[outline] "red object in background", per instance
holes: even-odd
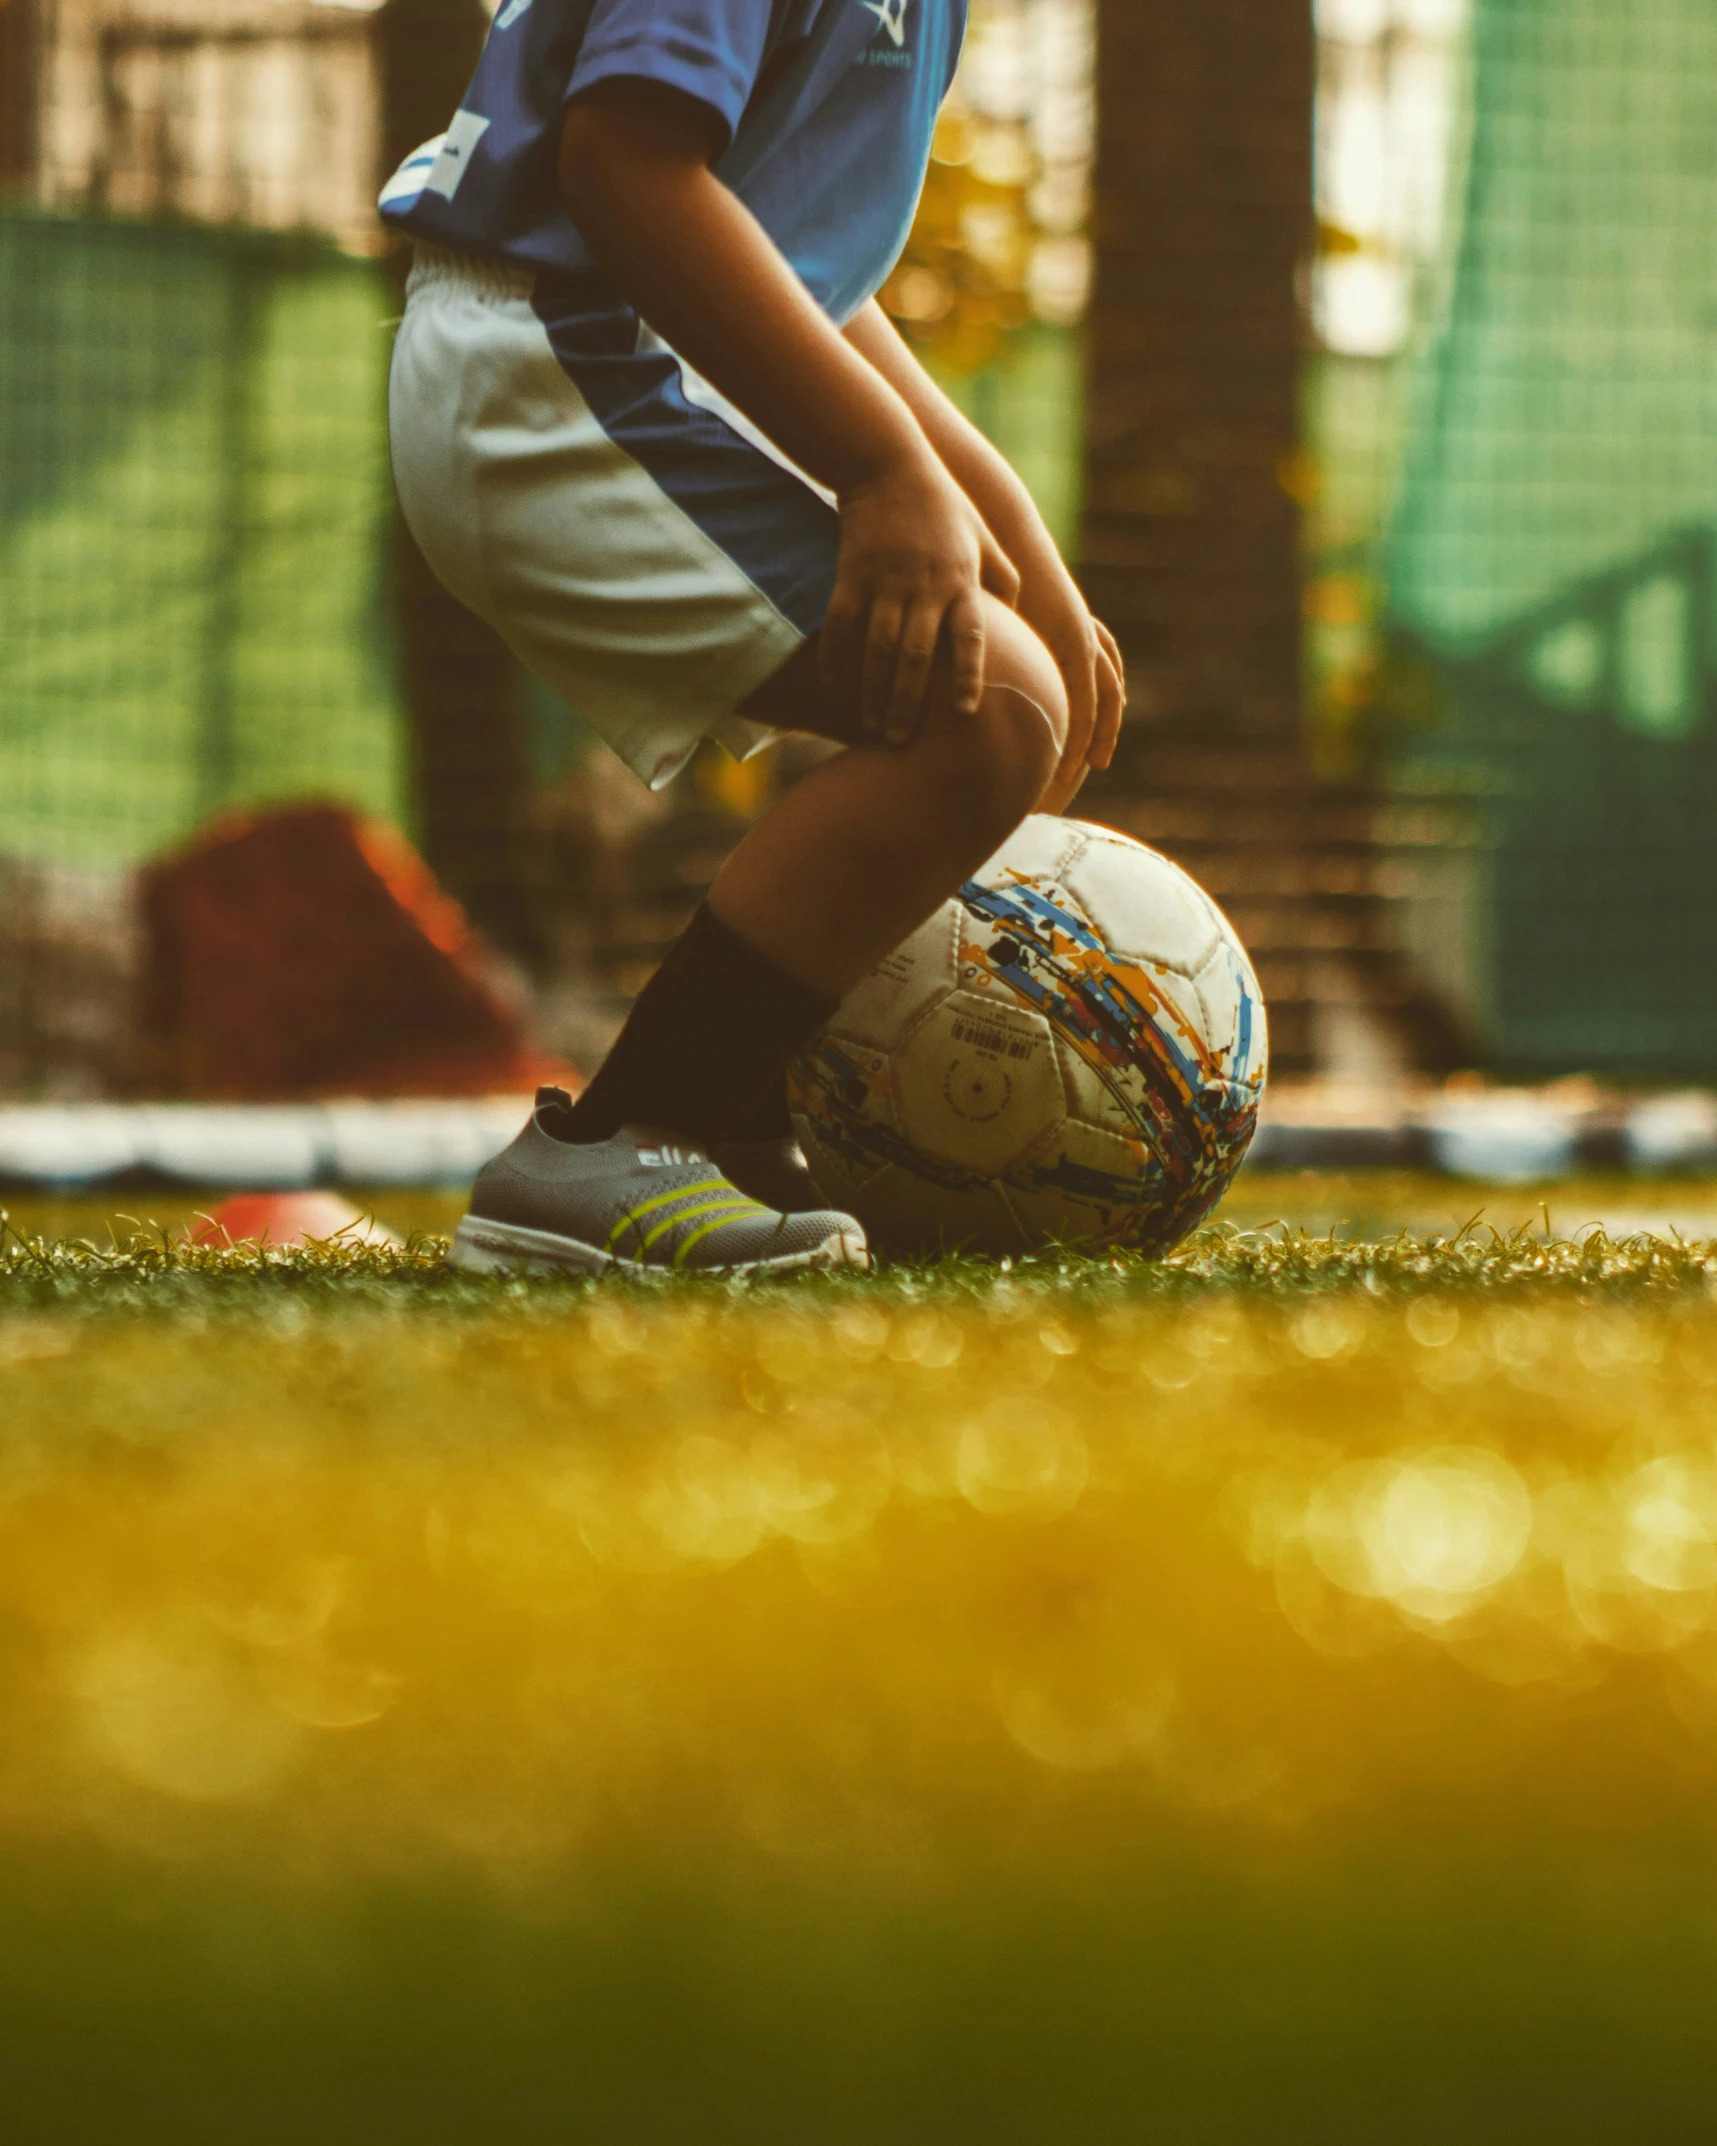
[[[495,958],[405,839],[391,828],[335,806],[303,806],[222,820],[142,876],[149,963],[144,1015],[162,1082],[175,1093],[208,1098],[262,1098],[325,1094],[411,1095],[519,1092],[549,1080],[578,1087],[573,1069],[531,1047],[520,1010],[510,1002]]]
[[[216,1247],[250,1241],[282,1247],[338,1239],[341,1243],[400,1244],[402,1239],[327,1191],[298,1193],[264,1193],[237,1195],[198,1220],[189,1233],[193,1244]]]

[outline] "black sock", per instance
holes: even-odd
[[[764,1143],[792,1138],[793,1130],[787,1100],[785,1078],[772,1081],[742,1122],[737,1123],[725,1137],[740,1143]]]
[[[789,1062],[829,1016],[837,1003],[788,976],[726,926],[704,904],[637,999],[607,1059],[574,1105],[562,1136],[580,1144],[605,1140],[629,1123],[656,1126],[699,1140],[771,1138],[772,1104],[785,1120],[784,1072]]]

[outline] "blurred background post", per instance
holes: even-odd
[[[540,959],[546,951],[541,861],[534,838],[528,742],[518,667],[493,632],[441,588],[396,512],[391,523],[396,555],[400,680],[409,732],[417,831],[425,858],[479,926],[511,951]],[[468,82],[490,20],[481,0],[384,0],[376,19],[381,78],[381,169],[391,173],[417,145],[443,131]],[[395,246],[387,257],[402,302],[410,250]]]

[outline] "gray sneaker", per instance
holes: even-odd
[[[470,1211],[457,1229],[450,1257],[454,1266],[483,1273],[521,1268],[578,1272],[780,1272],[805,1268],[867,1268],[870,1256],[863,1229],[856,1219],[826,1208],[784,1214],[742,1193],[696,1145],[630,1126],[605,1143],[573,1144],[555,1138],[541,1126],[544,1114],[563,1107],[557,1098],[540,1106],[516,1141],[482,1170],[473,1189]]]
[[[716,1166],[737,1188],[762,1204],[788,1214],[828,1210],[828,1200],[813,1178],[800,1143],[791,1135],[774,1140],[743,1142],[710,1142],[709,1155]]]

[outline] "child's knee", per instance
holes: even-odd
[[[993,647],[990,673],[978,715],[969,721],[969,751],[972,764],[971,800],[988,824],[986,830],[999,842],[1039,804],[1059,765],[1069,725],[1065,686],[1052,658],[1033,635],[1010,620],[1016,630]]]
[[[995,704],[986,711],[995,737],[995,758],[1009,786],[1025,798],[1028,811],[1051,780],[1059,764],[1066,727],[1066,711],[1060,693],[1034,680],[1029,686],[997,683],[986,690],[986,701]]]
[[[1037,696],[1020,687],[991,682],[976,715],[958,719],[945,802],[952,834],[956,832],[961,845],[997,846],[1033,810],[1048,786],[1058,762],[1052,710],[1045,710]]]

